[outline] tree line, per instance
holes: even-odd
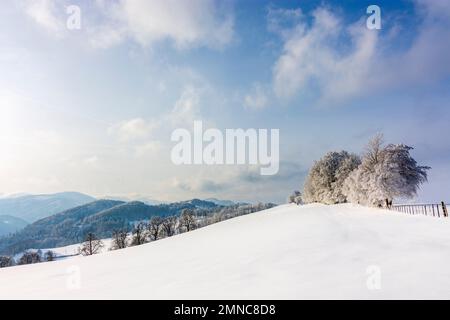
[[[148,222],[144,221],[136,223],[130,234],[126,229],[118,229],[113,231],[111,245],[109,250],[114,250],[123,249],[130,246],[136,246],[187,232],[219,222],[236,217],[263,210],[276,206],[270,203],[266,204],[260,203],[256,205],[237,205],[225,207],[218,211],[214,209],[183,209],[179,216],[172,216],[164,217],[156,216],[151,218]],[[100,253],[104,245],[94,234],[90,233],[80,247],[80,253],[83,255],[90,255]]]

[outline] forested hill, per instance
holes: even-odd
[[[70,209],[35,222],[29,225],[22,230],[10,236],[4,237],[0,239],[0,254],[12,254],[20,252],[30,248],[40,249],[41,248],[49,248],[63,246],[80,242],[88,232],[94,233],[99,237],[106,238],[111,236],[113,230],[122,229],[130,230],[137,221],[147,220],[154,216],[161,216],[178,215],[184,208],[197,209],[221,208],[212,202],[195,199],[189,201],[151,206],[138,201],[128,202],[109,200],[98,200],[85,205]]]

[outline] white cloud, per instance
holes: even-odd
[[[139,145],[135,147],[135,153],[137,157],[143,157],[149,155],[154,155],[159,153],[161,149],[161,147],[160,142],[156,141],[149,141],[149,142]]]
[[[250,93],[247,94],[244,98],[244,106],[247,108],[252,109],[256,109],[254,110],[265,108],[268,104],[269,100],[267,96],[266,91],[262,86],[261,84],[257,83],[255,84],[254,84],[252,89]]]
[[[125,36],[126,31],[123,27],[119,26],[114,27],[110,25],[104,25],[100,26],[90,27],[88,30],[89,37],[88,35],[90,45],[95,49],[106,49],[114,46],[120,44],[123,40]]]
[[[218,49],[222,48],[230,43],[233,37],[233,30],[234,22],[229,10],[224,10],[223,5],[214,0],[193,0],[189,1],[167,0],[157,0],[153,1],[141,0],[121,0],[113,6],[106,7],[105,21],[102,28],[95,28],[91,29],[93,35],[92,42],[96,47],[105,47],[119,43],[128,37],[145,47],[150,46],[157,42],[168,40],[172,42],[176,48],[181,49],[202,46]],[[100,3],[99,7],[105,7]]]
[[[204,46],[215,49],[222,49],[232,41],[234,30],[234,20],[231,11],[226,4],[215,0],[192,0],[188,1],[170,0],[120,0],[106,4],[104,0],[96,0],[89,10],[82,10],[83,18],[90,22],[83,26],[82,30],[93,48],[108,48],[119,44],[128,39],[132,40],[144,47],[149,47],[160,41],[169,41],[178,49],[185,49]],[[55,35],[60,36],[64,35],[66,21],[68,17],[65,11],[66,7],[70,3],[66,0],[59,1],[55,0],[23,0],[23,6],[25,13],[29,16],[39,25]]]
[[[38,24],[49,32],[60,37],[64,29],[64,24],[65,20],[61,20],[58,16],[58,8],[54,0],[24,0],[22,3],[26,14]]]
[[[283,42],[283,50],[273,68],[273,88],[276,95],[282,98],[290,98],[300,95],[310,96],[320,105],[337,105],[356,97],[360,97],[376,90],[391,90],[395,88],[405,88],[411,85],[437,81],[450,75],[450,19],[450,6],[442,1],[416,1],[416,9],[419,25],[409,48],[396,47],[394,42],[403,36],[398,32],[395,24],[384,33],[377,30],[368,30],[365,26],[365,17],[350,25],[344,24],[340,17],[324,7],[320,7],[312,12],[312,23],[301,12],[293,11],[269,13],[268,20],[269,29],[279,34]],[[290,16],[294,27],[281,26],[277,22],[280,15]]]
[[[313,86],[317,86],[324,101],[334,101],[359,92],[364,84],[364,80],[369,74],[369,67],[374,55],[377,38],[377,33],[363,27],[363,23],[359,21],[348,28],[344,28],[341,20],[326,8],[318,8],[313,13],[313,21],[311,27],[304,21],[298,23],[290,33],[285,33],[286,37],[283,52],[274,66],[274,91],[280,97],[290,97],[308,90]],[[342,54],[338,47],[339,40],[342,35],[350,36],[352,47],[346,54]]]
[[[147,121],[141,118],[136,118],[134,119],[128,120],[120,123],[109,128],[109,133],[116,135],[121,142],[126,142],[136,140],[140,140],[148,138],[150,134],[155,127],[154,123],[150,121]]]
[[[188,124],[191,125],[194,121],[199,119],[200,115],[200,89],[193,86],[186,86],[183,90],[180,97],[176,102],[171,112],[167,116],[164,122],[168,121],[174,126],[180,126]]]

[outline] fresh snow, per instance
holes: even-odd
[[[191,232],[144,245],[87,257],[79,256],[54,262],[0,269],[0,299],[30,298],[35,299],[219,299],[299,299],[303,298],[348,299],[450,299],[450,219],[408,215],[400,213],[345,204],[329,206],[315,204],[302,206],[290,204],[232,219]]]
[[[46,252],[51,251],[56,255],[55,259],[65,259],[79,254],[79,251],[81,244],[77,243],[77,244],[68,245],[66,246],[53,248],[37,249],[32,248],[18,253],[13,256],[16,261],[26,252],[24,251],[31,252],[41,252],[43,258]],[[99,251],[103,253],[108,251],[111,247],[112,239],[102,239],[103,245],[104,245]]]

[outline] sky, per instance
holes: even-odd
[[[429,182],[423,185],[415,201],[431,202],[449,200],[450,174],[450,2],[443,0],[389,1],[310,1],[118,0],[114,1],[98,0],[4,0],[0,7],[0,194],[78,191],[99,197],[108,196],[146,197],[166,201],[211,197],[245,201],[284,202],[292,190],[301,189],[309,167],[326,152],[343,149],[360,154],[368,140],[377,133],[382,132],[387,143],[404,143],[414,147],[412,154],[419,164],[430,166]],[[172,147],[171,134],[177,127],[192,130],[194,120],[202,120],[205,127],[223,130],[233,128],[280,129],[280,169],[277,175],[262,176],[255,165],[175,165],[170,157]],[[369,29],[366,24],[368,6],[374,4],[381,8],[381,29]]]

